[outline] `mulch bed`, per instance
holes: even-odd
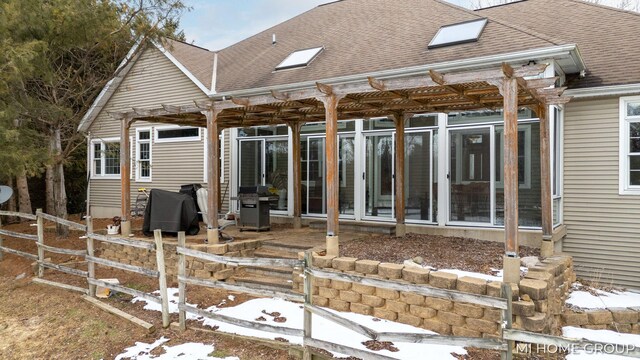
[[[341,245],[340,250],[341,256],[395,263],[402,263],[406,260],[418,257],[424,258],[422,264],[439,269],[453,269],[492,274],[491,268],[502,269],[505,248],[503,243],[466,238],[416,234],[411,233],[402,237],[398,237],[385,235],[359,239],[347,242]],[[532,256],[540,256],[539,249],[524,246],[520,246],[519,257]]]

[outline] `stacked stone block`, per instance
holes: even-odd
[[[598,309],[582,311],[565,308],[561,316],[562,322],[562,326],[570,326],[598,330],[610,330],[622,333],[640,334],[640,305],[639,307],[621,308]]]
[[[328,307],[340,311],[348,311],[403,323],[437,332],[444,335],[493,338],[499,335],[501,320],[501,310],[482,306],[419,295],[409,292],[391,290],[353,283],[326,279],[314,278],[312,282],[313,289],[313,303],[318,306]],[[556,332],[557,318],[560,316],[568,288],[575,279],[570,256],[556,256],[545,260],[533,269],[522,281],[520,286],[512,286],[513,300],[514,327],[537,332]],[[483,279],[465,276],[461,277],[451,273],[376,261],[342,257],[320,256],[313,254],[313,267],[379,279],[392,280],[407,284],[416,284],[480,295],[500,297],[502,282],[489,282]],[[294,287],[297,291],[303,292],[303,279],[298,271],[293,275]]]
[[[99,256],[105,259],[152,269],[156,269],[156,255],[154,251],[116,244],[101,242],[100,247],[101,252]],[[226,244],[187,244],[187,248],[216,255],[232,257],[253,257],[255,250],[261,246],[261,242],[254,240],[233,242]],[[237,268],[218,263],[205,261],[186,256],[186,263],[187,276],[212,280],[226,280],[233,276]],[[178,265],[177,242],[173,240],[164,238],[163,242],[167,280],[170,284],[177,282]]]

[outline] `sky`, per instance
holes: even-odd
[[[185,2],[192,10],[184,14],[181,19],[181,26],[185,33],[188,42],[212,50],[219,50],[271,27],[317,6],[335,0],[198,0],[185,0]],[[454,4],[470,8],[475,0],[445,0]],[[622,0],[591,0],[606,4],[614,4]],[[498,0],[485,0],[489,1],[500,1]]]

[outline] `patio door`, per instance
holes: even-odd
[[[363,171],[362,178],[363,184],[362,189],[362,195],[364,210],[364,217],[380,219],[395,219],[395,214],[394,209],[395,203],[394,174],[394,133],[390,132],[384,132],[382,133],[373,133],[364,135],[364,149],[363,156],[365,165]]]
[[[449,221],[454,223],[491,224],[492,220],[492,184],[493,180],[492,127],[477,127],[475,128],[453,129],[449,131],[449,167],[447,176],[449,180]]]
[[[249,140],[239,140],[239,186],[244,187],[263,186],[265,179],[265,162],[264,139],[253,139]]]

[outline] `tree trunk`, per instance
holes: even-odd
[[[53,135],[54,157],[55,160],[53,168],[53,172],[54,182],[53,180],[55,211],[55,216],[65,219],[68,217],[67,210],[67,198],[65,186],[64,168],[63,161],[61,157],[62,149],[60,129],[56,129]],[[69,227],[58,224],[56,228],[57,235],[66,237],[69,233]]]
[[[7,186],[9,186],[13,191],[14,189],[14,193],[8,202],[8,211],[15,212],[17,212],[17,204],[16,200],[18,196],[17,192],[15,192],[14,179],[11,175],[8,179],[8,183]],[[7,217],[7,223],[14,223],[18,221],[18,218],[13,216],[9,216],[11,217]]]
[[[25,213],[32,214],[33,212],[30,199],[28,184],[27,180],[26,171],[22,170],[16,179],[17,186],[18,190],[19,202],[19,212]],[[21,220],[24,221],[24,219]]]
[[[51,164],[46,165],[45,177],[46,193],[45,192],[46,200],[46,205],[45,212],[49,214],[55,214],[54,186],[54,170]],[[53,145],[53,141],[52,142]]]

